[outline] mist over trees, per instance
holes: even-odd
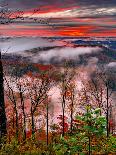
[[[43,64],[26,62],[22,61],[9,62],[2,59],[0,50],[0,154],[33,154],[49,154],[53,155],[66,154],[75,155],[84,153],[90,155],[98,153],[105,154],[115,154],[115,147],[116,143],[115,134],[116,126],[114,116],[115,101],[112,96],[115,92],[116,80],[113,72],[108,71],[105,65],[89,72],[87,77],[84,73],[84,64],[81,69],[71,60],[62,59],[64,64],[65,65]],[[0,24],[8,24],[16,21],[17,20],[26,20],[23,16],[23,12],[19,11],[16,16],[7,10],[4,5],[0,9]],[[30,19],[38,22],[36,19]],[[39,10],[34,10],[34,13]],[[85,59],[82,56],[81,60]],[[88,63],[88,68],[90,67]]]

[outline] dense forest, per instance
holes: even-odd
[[[112,97],[113,92],[112,89],[112,81],[114,80],[109,80],[109,75],[106,74],[104,70],[95,71],[93,75],[88,79],[80,82],[79,84],[79,79],[82,78],[79,71],[72,61],[65,61],[64,66],[45,65],[35,64],[30,65],[26,63],[14,64],[16,63],[10,63],[8,68],[8,61],[6,65],[4,61],[4,71],[1,60],[0,73],[1,85],[0,104],[1,116],[0,114],[1,138],[0,144],[1,152],[0,150],[1,155],[8,154],[49,154],[53,155],[66,154],[66,155],[70,154],[74,155],[79,154],[115,154],[116,149],[115,126],[115,116],[114,101]],[[60,115],[57,114],[58,108],[60,109]],[[54,91],[59,90],[59,95]],[[53,99],[56,94],[57,94],[57,98]]]

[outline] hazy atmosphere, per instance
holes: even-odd
[[[24,155],[76,155],[115,155],[116,151],[116,0],[55,0],[0,0],[0,155],[13,155],[17,154]]]

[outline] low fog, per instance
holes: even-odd
[[[15,38],[5,39],[4,41],[0,40],[0,49],[2,52],[3,53],[7,52],[8,53],[15,53],[15,54],[19,52],[22,52],[26,50],[30,50],[34,48],[41,47],[46,47],[61,46],[57,43],[59,42],[50,42],[49,40],[40,38],[28,38],[24,37],[26,38],[22,38],[18,37],[20,38]]]
[[[100,52],[102,49],[98,47],[80,47],[74,48],[70,47],[67,47],[63,48],[59,49],[59,48],[51,50],[44,52],[42,52],[36,56],[32,58],[34,62],[38,62],[41,61],[47,64],[48,64],[53,61],[54,63],[54,61],[59,62],[63,61],[65,58],[66,60],[70,59],[74,60],[78,60],[80,54],[81,55],[82,55],[95,52]]]

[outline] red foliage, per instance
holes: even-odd
[[[114,127],[112,126],[114,125],[112,120],[109,120],[109,123],[110,127]]]
[[[30,77],[32,77],[32,75],[33,75],[31,71],[30,71],[26,74]]]
[[[31,138],[32,132],[31,130],[30,130],[26,132],[26,136],[27,138]]]
[[[56,118],[60,120],[59,124],[58,122],[59,126],[59,132],[62,132],[63,126],[63,117],[64,116],[60,115]],[[67,132],[69,128],[69,125],[67,121],[68,118],[65,116],[64,117],[64,132]]]
[[[42,71],[46,71],[50,69],[52,69],[52,65],[46,65],[38,64],[33,65],[40,70]]]

